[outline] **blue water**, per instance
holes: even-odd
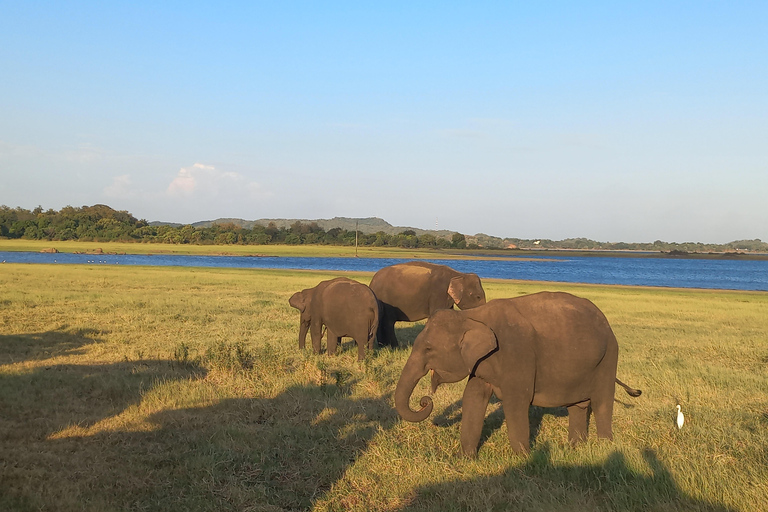
[[[427,260],[432,262],[447,265],[459,271],[476,273],[482,278],[493,278],[580,283],[611,284],[669,287],[768,291],[768,261],[757,261],[612,257],[549,257],[543,258],[492,260]],[[139,265],[162,266],[288,269],[364,271],[374,272],[385,266],[400,263],[402,259],[368,258],[251,257],[229,256],[158,255],[93,255],[64,253],[52,254],[25,252],[0,252],[0,261],[19,263],[45,263],[99,265]]]

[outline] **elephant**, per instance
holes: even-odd
[[[289,300],[289,304],[300,311],[299,349],[304,349],[307,331],[310,331],[312,344],[314,352],[319,354],[321,349],[322,326],[326,325],[327,333],[328,354],[335,355],[337,346],[342,336],[352,337],[358,343],[358,360],[362,361],[365,356],[365,347],[372,351],[379,318],[379,304],[374,294],[368,286],[345,277],[340,277],[324,281],[315,286],[295,293]]]
[[[385,267],[379,270],[372,279],[370,286],[382,304],[382,309],[377,338],[379,345],[399,346],[394,329],[396,321],[406,321],[413,322],[427,318],[437,310],[453,308],[454,304],[463,310],[476,307],[487,302],[480,278],[475,273],[461,273],[447,266],[417,261],[413,261]]]
[[[632,396],[640,396],[641,391],[631,388],[617,379],[618,342],[604,314],[590,301],[564,292],[541,292],[515,298],[495,299],[473,309],[461,311],[439,310],[430,317],[425,328],[417,337],[397,384],[395,395],[396,410],[404,420],[415,422],[424,421],[430,414],[434,404],[429,396],[422,397],[420,410],[412,410],[409,403],[417,382],[432,369],[431,388],[433,393],[441,383],[457,382],[469,376],[462,398],[461,447],[464,454],[473,458],[477,453],[486,410],[492,393],[501,400],[511,446],[517,454],[527,454],[530,448],[528,411],[530,405],[545,407],[567,407],[569,419],[569,441],[574,445],[587,439],[590,412],[594,413],[598,437],[612,439],[612,417],[616,382]]]

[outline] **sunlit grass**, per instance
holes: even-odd
[[[401,422],[392,407],[392,393],[420,324],[404,325],[398,332],[405,348],[379,350],[358,364],[352,341],[345,339],[341,356],[331,358],[297,350],[298,315],[286,302],[293,292],[334,276],[351,274],[268,270],[32,265],[2,264],[0,274],[0,510],[580,510],[768,510],[768,294],[492,281],[484,283],[489,298],[510,297],[542,290],[564,290],[592,299],[607,315],[620,341],[619,378],[644,391],[637,400],[617,391],[612,444],[593,439],[574,450],[567,445],[567,419],[559,409],[533,409],[530,420],[538,432],[529,459],[515,458],[509,448],[499,402],[491,403],[478,459],[470,461],[459,456],[460,383],[439,388],[432,417],[420,425]],[[688,420],[680,432],[674,427],[674,406],[680,402]],[[415,393],[427,393],[428,382],[421,382]],[[371,274],[354,274],[354,278],[367,283]]]
[[[16,251],[39,252],[43,250],[54,249],[65,253],[101,251],[108,253],[149,254],[214,255],[261,256],[306,257],[345,257],[418,259],[427,258],[449,259],[473,257],[478,258],[498,256],[498,251],[491,251],[486,254],[480,251],[473,251],[469,257],[467,251],[447,249],[412,249],[393,247],[360,247],[356,250],[355,246],[311,245],[205,245],[115,242],[47,241],[16,239],[0,239],[0,251]]]

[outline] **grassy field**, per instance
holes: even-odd
[[[393,390],[420,324],[404,325],[397,331],[404,348],[378,350],[359,364],[350,339],[338,357],[300,352],[297,347],[298,313],[286,303],[291,293],[343,273],[146,267],[104,267],[1,264],[0,273],[0,510],[247,510],[251,511],[324,510],[564,510],[768,510],[768,293],[666,290],[599,286],[485,281],[488,298],[511,297],[547,289],[568,291],[592,299],[608,316],[620,342],[619,377],[645,392],[637,400],[617,391],[613,442],[590,441],[574,449],[567,446],[567,420],[562,410],[532,408],[530,418],[535,437],[531,456],[522,459],[511,455],[498,401],[490,406],[478,459],[469,460],[458,455],[462,383],[442,386],[435,395],[435,413],[421,425],[402,422],[393,409]],[[680,432],[673,426],[676,403],[681,403],[688,421]],[[371,275],[356,274],[355,278],[367,283]],[[414,395],[427,391],[426,378]]]
[[[46,241],[15,239],[0,239],[0,251],[22,251],[39,252],[43,250],[54,248],[61,252],[86,252],[98,250],[111,253],[144,254],[214,255],[232,255],[243,256],[250,255],[296,257],[354,257],[356,253],[354,246],[311,245],[204,245],[114,242]],[[395,258],[405,258],[410,259],[433,258],[447,259],[467,257],[467,251],[430,249],[410,249],[391,247],[360,247],[357,252],[360,257]],[[481,251],[474,251],[471,257],[494,257],[494,250],[486,254]]]

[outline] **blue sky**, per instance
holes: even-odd
[[[690,241],[715,242],[768,237],[768,6],[763,2],[381,2],[228,2],[224,6],[192,2],[0,2],[0,205],[47,208],[103,203],[149,220],[192,222],[222,217],[265,218],[383,217],[392,224],[526,238],[586,237],[602,241]]]

